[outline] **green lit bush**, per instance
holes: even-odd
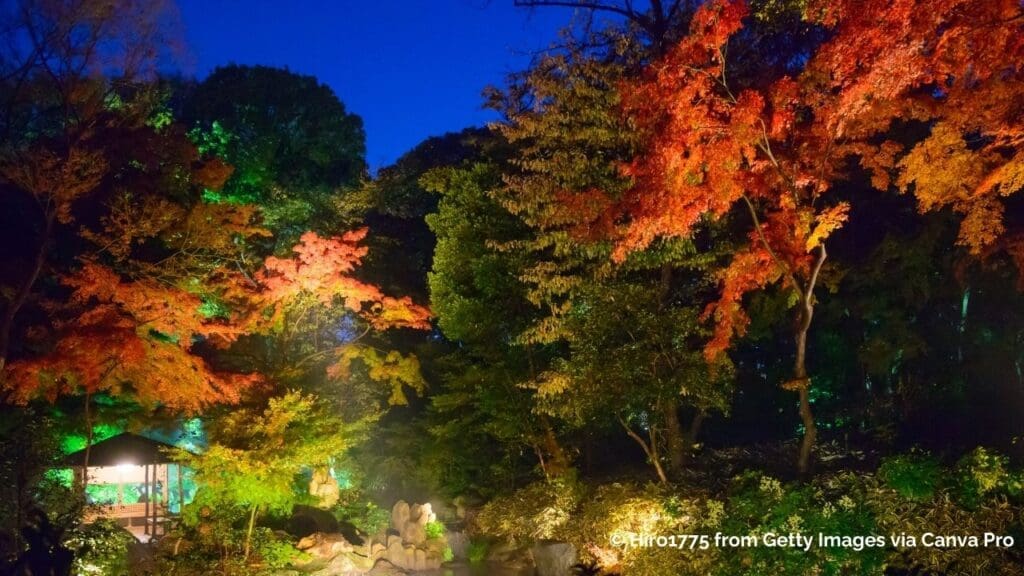
[[[289,567],[297,562],[309,559],[309,555],[299,550],[289,541],[276,538],[270,530],[261,527],[254,536],[253,544],[256,555],[265,566],[276,569]]]
[[[561,533],[582,500],[584,488],[572,474],[553,479],[534,483],[505,496],[498,497],[486,505],[477,517],[477,523],[484,533],[505,539],[514,543],[522,543],[542,539],[550,539]]]
[[[941,480],[942,472],[939,462],[933,458],[922,455],[911,454],[897,456],[885,459],[878,471],[878,475],[887,485],[905,498],[915,501],[927,501],[933,498]]]
[[[972,508],[978,506],[988,495],[1001,494],[1018,499],[1024,491],[1024,474],[1019,472],[1013,473],[1008,471],[1008,458],[979,447],[961,459],[955,468],[955,478],[956,494],[961,504]]]
[[[490,542],[484,539],[476,539],[471,540],[467,548],[467,560],[472,564],[482,564],[486,559],[490,549]]]
[[[871,511],[864,501],[864,489],[856,475],[842,475],[822,479],[812,485],[788,485],[768,476],[750,472],[737,477],[725,505],[725,515],[719,531],[729,535],[763,534],[767,532],[861,536],[879,533]],[[875,548],[855,549],[842,547],[826,548],[814,546],[808,551],[797,548],[758,546],[732,550],[721,555],[713,573],[723,576],[757,576],[768,574],[780,576],[822,574],[873,576],[882,573],[885,558],[884,550]]]
[[[432,521],[427,523],[424,527],[427,539],[433,540],[442,538],[446,531],[443,523],[439,521]]]
[[[74,529],[67,535],[65,544],[75,555],[73,567],[75,576],[125,576],[129,574],[128,553],[129,547],[136,542],[134,536],[111,520],[103,519]]]

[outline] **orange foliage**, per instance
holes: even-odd
[[[748,320],[740,307],[743,294],[773,282],[782,281],[812,305],[814,281],[827,238],[846,222],[850,206],[827,198],[835,183],[844,179],[851,156],[872,173],[872,185],[885,190],[892,186],[916,194],[922,211],[950,207],[964,215],[960,241],[978,255],[1004,233],[1002,198],[1024,189],[1024,10],[1018,0],[818,0],[808,6],[806,16],[832,29],[829,39],[817,49],[800,75],[756,81],[737,91],[730,82],[726,44],[743,26],[748,7],[743,0],[714,0],[703,4],[693,19],[690,34],[635,82],[622,87],[624,111],[647,137],[645,152],[622,169],[635,183],[605,215],[617,224],[614,258],[621,261],[632,251],[644,249],[658,236],[690,236],[703,217],[717,218],[739,206],[751,218],[750,246],[740,250],[722,276],[722,298],[707,311],[718,324],[708,355],[723,352],[732,337],[743,333]],[[919,121],[931,126],[930,135],[911,145],[897,141],[893,133],[896,121]]]
[[[104,392],[116,395],[130,395],[142,404],[192,413],[212,404],[238,402],[241,392],[261,381],[257,375],[218,373],[191,350],[198,337],[231,340],[239,334],[237,329],[225,323],[205,320],[198,312],[199,300],[191,294],[150,281],[124,282],[108,268],[89,262],[79,272],[64,281],[74,291],[68,303],[60,309],[71,317],[56,323],[57,337],[55,346],[48,354],[14,362],[9,367],[7,387],[13,401],[22,402],[41,396],[52,401],[63,395]]]
[[[256,276],[262,288],[262,298],[274,311],[274,317],[278,319],[288,306],[303,298],[312,298],[324,307],[338,303],[357,314],[378,330],[399,327],[422,329],[429,329],[430,310],[414,304],[409,297],[397,298],[385,296],[379,287],[358,280],[352,274],[360,264],[368,249],[359,243],[366,237],[367,228],[346,232],[342,237],[323,238],[313,232],[306,232],[293,249],[295,256],[287,259],[270,257],[265,260],[265,269]]]

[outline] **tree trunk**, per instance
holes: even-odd
[[[84,497],[88,486],[88,471],[91,449],[93,442],[93,427],[91,413],[91,393],[87,390],[85,394],[85,408],[84,412],[86,439],[86,445],[84,449],[83,462],[82,489]]]
[[[684,455],[684,463],[692,454],[704,421],[706,418],[706,412],[702,409],[696,413],[691,421],[685,440],[684,446],[685,450]]]
[[[244,547],[244,554],[243,559],[248,561],[251,549],[251,542],[258,509],[258,505],[254,505],[251,510]]]
[[[543,446],[549,457],[547,464],[547,471],[553,476],[560,476],[566,473],[570,467],[568,459],[556,436],[550,423],[545,418],[544,423]]]
[[[668,460],[668,470],[674,475],[679,473],[685,466],[686,454],[689,450],[688,441],[683,432],[678,411],[678,401],[673,399],[669,401],[663,401],[662,408],[662,417],[665,423],[665,437]]]
[[[805,474],[809,471],[811,458],[817,437],[817,429],[809,399],[809,393],[810,381],[807,374],[806,363],[806,352],[807,336],[812,322],[814,310],[814,288],[821,268],[827,255],[824,245],[819,245],[819,257],[815,263],[813,271],[803,295],[796,333],[796,354],[794,366],[794,379],[787,388],[798,391],[799,397],[799,414],[805,430],[800,447],[798,461],[798,470],[801,475]]]
[[[666,473],[660,462],[656,440],[656,436],[653,427],[650,432],[650,443],[646,441],[638,434],[619,416],[618,420],[629,436],[631,438],[640,445],[656,473],[659,479],[662,484],[668,484],[668,478]]]

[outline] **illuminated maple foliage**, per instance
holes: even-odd
[[[715,319],[716,334],[705,350],[709,359],[721,355],[750,322],[742,302],[745,294],[777,282],[793,292],[797,308],[795,377],[784,386],[801,392],[801,412],[806,431],[800,464],[804,470],[816,432],[808,401],[805,350],[815,302],[814,290],[827,255],[826,240],[847,221],[850,206],[835,197],[834,186],[850,177],[850,158],[872,172],[875,187],[914,192],[922,211],[950,207],[964,215],[959,241],[978,254],[1004,234],[1002,199],[1022,189],[1024,126],[1019,111],[1024,103],[1022,9],[1017,1],[971,2],[967,0],[874,2],[811,2],[804,18],[830,30],[828,38],[806,60],[806,65],[773,77],[732,78],[728,55],[731,42],[742,42],[748,6],[743,0],[720,0],[707,3],[695,13],[689,35],[624,91],[625,111],[649,137],[645,152],[623,168],[635,184],[613,204],[617,261],[663,236],[691,236],[704,218],[720,218],[739,207],[749,222],[748,244],[738,250],[721,278],[721,296],[706,312]],[[927,128],[926,136],[910,143],[898,127],[914,121]]]

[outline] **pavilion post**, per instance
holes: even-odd
[[[150,535],[149,524],[150,492],[149,487],[149,463],[144,464],[144,474],[143,493],[145,498],[144,517],[144,533]]]
[[[184,498],[183,475],[183,467],[180,462],[176,464],[177,476],[178,489],[179,505],[179,509],[178,513],[179,515],[183,514]]]

